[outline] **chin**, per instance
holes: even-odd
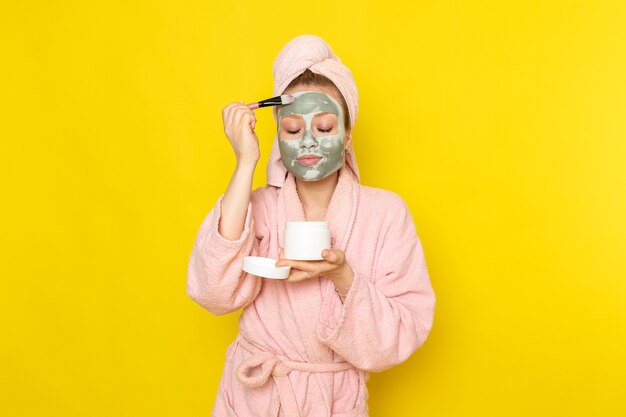
[[[324,176],[325,177],[310,179],[302,179],[302,181],[309,182],[316,182],[321,181],[328,178],[329,177],[333,176],[334,174],[338,174],[338,170],[336,170],[332,172]]]

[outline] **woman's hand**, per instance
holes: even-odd
[[[298,261],[285,259],[283,249],[279,247],[279,259],[275,266],[291,266],[290,276],[284,281],[291,282],[295,282],[322,276],[326,276],[332,280],[339,294],[345,295],[351,287],[354,277],[354,272],[346,260],[344,252],[339,249],[327,249],[322,252],[323,261]]]
[[[248,106],[241,102],[234,102],[223,108],[222,115],[224,127],[224,131],[230,142],[236,156],[238,164],[252,164],[256,165],[260,157],[260,153],[257,135],[253,130],[256,124],[256,119],[254,113]]]

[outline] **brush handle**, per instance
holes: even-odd
[[[254,103],[248,104],[248,108],[254,109],[262,107],[274,106],[278,105],[282,105],[282,98],[281,96],[277,96],[271,98]]]
[[[271,106],[282,105],[282,98],[281,96],[277,96],[259,102],[259,107],[264,107]]]

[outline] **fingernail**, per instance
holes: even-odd
[[[329,251],[327,250],[323,250],[322,255],[323,257],[327,257],[329,255]]]

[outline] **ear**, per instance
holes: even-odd
[[[351,134],[351,130],[345,133],[345,145],[344,147],[346,151],[348,150],[351,144],[352,138]]]

